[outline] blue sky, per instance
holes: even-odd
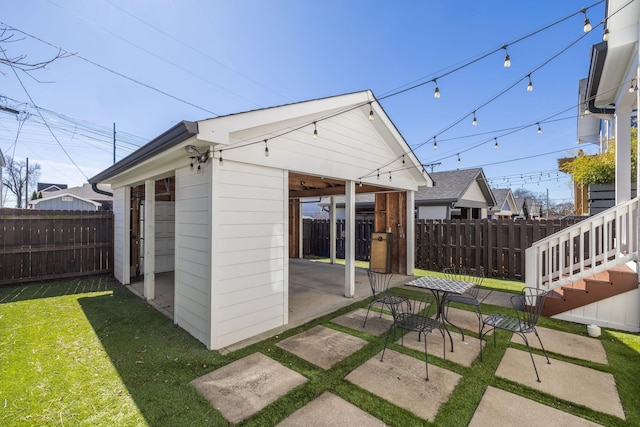
[[[0,104],[30,113],[17,117],[0,111],[0,148],[5,154],[41,164],[41,181],[79,185],[113,163],[111,127],[116,123],[118,160],[181,120],[193,120],[369,89],[379,98],[384,109],[424,164],[438,163],[436,171],[482,166],[493,187],[524,187],[534,192],[547,193],[552,202],[572,201],[573,194],[566,175],[557,172],[557,158],[569,156],[578,148],[595,153],[597,146],[576,146],[578,81],[588,74],[590,46],[601,41],[604,2],[567,0],[471,1],[276,1],[30,0],[3,4],[0,22],[30,35],[13,33],[13,42],[1,44],[9,57],[27,54],[27,60],[42,61],[58,53],[52,45],[77,54],[56,61],[30,76],[0,67]],[[584,35],[582,13],[516,43],[521,38],[594,4],[586,12],[595,30]],[[441,99],[433,99],[434,78],[438,78]],[[503,68],[506,43],[513,66]],[[460,67],[496,49],[501,50],[468,66]],[[526,91],[529,72],[535,90]],[[41,118],[29,103],[44,109]],[[394,93],[421,83],[426,84],[401,93]],[[475,109],[478,126],[470,124]],[[433,149],[433,136],[437,136],[438,150]]]

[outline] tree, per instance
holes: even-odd
[[[58,59],[67,57],[72,55],[69,53],[58,49],[57,53],[50,57],[43,60],[28,60],[26,55],[22,54],[10,56],[7,48],[12,44],[24,40],[23,33],[15,29],[8,26],[0,27],[0,65],[7,65],[15,71],[21,71],[35,79],[31,73],[33,71],[45,68],[48,65]],[[19,37],[15,36],[19,33]],[[5,74],[1,70],[0,73]]]
[[[38,181],[41,169],[39,164],[30,164],[27,171],[27,166],[25,161],[15,161],[11,156],[6,156],[6,172],[3,176],[3,186],[16,196],[16,208],[23,208],[22,203],[24,198],[24,207],[26,208],[27,203],[26,196],[28,192],[27,178],[29,180],[28,184],[32,186],[36,184]]]
[[[559,169],[563,172],[570,174],[573,182],[583,185],[598,184],[611,184],[615,182],[615,144],[612,140],[608,145],[607,149],[603,153],[595,155],[586,155],[580,150],[577,157],[560,165]],[[631,155],[632,169],[631,176],[635,178],[637,167],[637,153],[638,147],[637,128],[632,128],[631,133]]]

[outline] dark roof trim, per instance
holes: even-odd
[[[587,106],[587,112],[599,114],[615,114],[615,108],[598,108],[595,104],[595,100],[598,93],[599,86],[607,54],[608,47],[606,42],[604,41],[592,46],[591,55],[591,59],[588,79],[587,84],[586,97],[585,101]]]
[[[182,121],[134,152],[88,180],[90,184],[99,183],[113,177],[147,160],[169,148],[178,144],[193,136],[197,135],[198,131],[198,122]]]

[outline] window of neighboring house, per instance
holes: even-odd
[[[62,201],[65,202],[71,202],[73,201],[73,197],[69,196],[62,196]]]

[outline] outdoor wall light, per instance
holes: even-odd
[[[205,163],[213,156],[213,151],[208,150],[202,153],[193,145],[187,145],[185,148],[186,152],[190,154],[195,154],[189,157],[191,161],[190,166],[193,169],[194,163],[198,163],[198,170],[202,169],[201,168],[200,164]]]

